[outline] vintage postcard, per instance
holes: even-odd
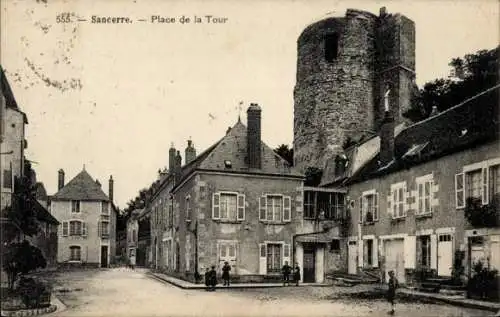
[[[499,66],[500,8],[496,0],[342,1],[271,0],[243,1],[215,0],[3,0],[0,5],[0,68],[1,80],[0,141],[1,316],[386,316],[498,316],[500,309],[500,220]]]

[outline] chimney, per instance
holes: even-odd
[[[175,169],[175,160],[176,150],[174,146],[173,141],[169,150],[169,164],[168,168],[171,174],[172,173],[173,173]]]
[[[380,129],[380,162],[381,166],[385,166],[394,159],[394,130],[395,124],[393,115],[391,111],[385,111],[385,115],[382,121]]]
[[[247,111],[247,150],[248,164],[249,168],[255,168],[260,169],[261,167],[261,109],[256,103],[251,103]]]
[[[113,197],[114,191],[113,186],[114,188],[114,181],[112,176],[111,174],[109,180],[108,195],[110,202],[113,202]]]
[[[192,141],[190,138],[187,142],[188,145],[186,149],[185,150],[185,163],[188,164],[193,161],[196,157],[196,151],[194,147],[193,146]]]
[[[65,184],[64,185],[65,179],[64,181],[65,175],[63,168],[58,171],[58,191],[62,189],[63,188]]]
[[[176,151],[175,162],[174,169],[173,171],[175,175],[175,178],[176,182],[180,179],[180,175],[182,164],[182,158],[180,154],[180,151]]]
[[[101,186],[101,184],[97,178],[95,182],[100,188]]]

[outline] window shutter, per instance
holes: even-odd
[[[413,269],[415,268],[416,256],[416,236],[406,236],[404,239],[404,267],[409,269]]]
[[[215,193],[213,194],[212,209],[212,218],[215,219],[220,219],[220,195],[219,193]]]
[[[364,253],[364,248],[363,239],[359,239],[358,250],[358,267],[363,267],[364,261],[363,257]]]
[[[264,194],[263,196],[260,197],[259,202],[259,219],[262,220],[266,220],[267,199],[267,198]]]
[[[82,230],[82,236],[87,236],[87,229],[86,222],[81,222]]]
[[[238,194],[237,201],[238,208],[237,213],[237,220],[244,220],[245,218],[245,195],[243,194]]]
[[[393,217],[398,217],[398,208],[399,204],[398,195],[399,191],[396,187],[393,191],[393,205],[392,203],[393,211]]]
[[[373,220],[376,221],[378,220],[379,208],[379,195],[377,191],[374,196],[374,205],[373,216]]]
[[[432,212],[433,210],[433,203],[434,191],[433,180],[430,180],[429,183],[429,195],[430,193],[429,202],[429,208],[428,212]]]
[[[488,168],[486,167],[487,168],[482,168],[482,204],[485,205],[489,203],[488,192],[488,181],[489,177],[488,172]]]
[[[430,237],[430,265],[431,269],[437,269],[437,238],[436,234],[432,234]]]
[[[417,214],[421,214],[423,213],[424,199],[424,184],[422,183],[418,183],[417,202]]]
[[[284,196],[283,199],[283,221],[286,222],[290,222],[291,220],[291,197],[289,196]]]
[[[378,251],[379,253],[378,244],[378,238],[374,238],[373,241],[373,247],[372,251],[373,257],[373,261],[372,266],[376,268],[377,266],[378,268]]]
[[[259,274],[266,274],[267,259],[267,255],[266,244],[259,244]]]
[[[100,221],[99,220],[97,224],[98,228],[98,236],[101,237],[102,237],[102,232],[103,234],[102,229],[102,222]]]
[[[403,198],[402,196],[403,202],[403,215],[406,217],[409,205],[408,202],[408,197],[409,197],[406,184],[403,187]]]
[[[68,236],[69,230],[69,222],[67,221],[63,221],[62,226],[62,236]]]
[[[465,206],[465,177],[464,173],[460,173],[455,175],[455,183],[456,203],[456,208],[464,208]]]
[[[283,265],[286,262],[288,262],[289,265],[291,265],[290,258],[290,244],[284,244],[283,247]]]
[[[359,218],[358,222],[361,223],[363,222],[363,198],[361,195],[358,199],[359,213]]]
[[[392,217],[393,217],[392,200],[392,192],[389,192],[389,195],[387,197],[387,208],[388,214]]]

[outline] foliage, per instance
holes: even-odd
[[[478,51],[474,54],[468,54],[461,58],[454,58],[450,61],[451,73],[450,78],[445,79],[441,78],[426,83],[423,88],[419,91],[419,95],[413,103],[411,108],[403,115],[415,122],[422,120],[428,117],[434,106],[440,111],[443,111],[458,104],[471,97],[497,84],[499,79],[499,47],[491,50],[482,50]]]
[[[473,267],[473,276],[469,280],[467,284],[467,296],[470,298],[475,298],[495,300],[499,300],[499,282],[498,271],[495,269],[490,269],[484,265],[480,260],[479,262],[475,263]]]
[[[15,242],[8,245],[7,246],[3,255],[3,268],[8,275],[8,279],[9,289],[13,289],[15,282],[20,275],[23,275],[39,268],[45,268],[47,264],[45,259],[40,249],[32,245],[26,240],[22,242]]]
[[[38,281],[36,281],[32,278],[27,278],[21,277],[18,290],[24,304],[28,308],[38,308],[50,305],[50,288],[46,285]]]
[[[500,208],[500,194],[496,193],[488,205],[482,205],[482,201],[480,198],[472,197],[467,197],[464,213],[466,218],[471,225],[475,227],[495,227],[499,226]]]
[[[281,144],[281,145],[277,147],[274,151],[289,163],[290,166],[293,166],[293,148],[289,148],[289,146],[285,144]]]
[[[315,167],[307,167],[305,171],[305,186],[317,186],[320,184],[322,177],[323,174],[323,170],[319,168]]]
[[[29,161],[25,161],[24,174],[22,177],[16,177],[14,181],[14,192],[12,196],[12,202],[11,206],[6,208],[7,218],[19,228],[22,232],[24,234],[28,236],[35,236],[39,231],[39,229],[36,217],[35,206],[36,202],[35,185],[33,174],[34,174]],[[4,239],[4,241],[9,242],[17,235],[10,233]]]

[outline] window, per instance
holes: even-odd
[[[305,191],[304,196],[304,219],[315,219],[316,217],[321,215],[324,219],[333,220],[341,218],[343,216],[345,208],[345,195],[342,193],[325,192],[313,191]]]
[[[6,188],[12,189],[12,170],[11,168],[7,170],[3,170],[3,187]]]
[[[69,224],[69,235],[72,236],[81,236],[86,235],[86,231],[85,224],[84,222],[75,220],[76,221],[70,221]]]
[[[168,213],[168,217],[167,224],[168,227],[172,227],[173,225],[173,212],[174,202],[172,198],[171,197],[170,201]]]
[[[360,223],[371,223],[378,220],[379,215],[378,208],[378,193],[374,190],[364,192],[360,199]]]
[[[99,236],[104,238],[109,237],[109,222],[105,221],[101,221],[99,224],[98,231],[99,229]]]
[[[371,266],[373,265],[373,240],[369,239],[370,240],[365,240],[365,243],[364,243],[366,250],[366,265]]]
[[[334,33],[329,33],[331,34],[326,34],[324,43],[325,47],[325,58],[327,62],[331,62],[337,58],[338,54],[338,34]]]
[[[427,175],[416,179],[417,185],[417,214],[421,215],[424,214],[428,214],[432,212],[432,203],[433,183],[432,174]]]
[[[483,205],[490,203],[494,196],[500,192],[499,184],[500,178],[499,163],[493,164],[489,163],[479,163],[483,166],[478,166],[477,168],[468,170],[463,173],[455,174],[455,181],[456,208],[464,208],[466,203],[466,198],[472,197],[481,199]],[[498,159],[494,159],[496,162]]]
[[[81,247],[79,246],[70,246],[70,261],[81,261]]]
[[[219,192],[213,195],[212,212],[212,218],[217,219],[229,221],[241,221],[245,219],[245,194]]]
[[[403,181],[403,183],[394,184],[391,186],[392,198],[392,217],[395,218],[401,218],[406,216],[406,185]]]
[[[333,239],[330,245],[330,251],[333,252],[337,253],[340,252],[340,240],[338,239]]]
[[[267,244],[267,272],[270,273],[277,273],[281,272],[282,261],[281,260],[281,244]]]
[[[304,194],[304,212],[303,217],[306,219],[314,219],[315,217],[315,212],[314,195],[315,193],[311,191],[305,191]]]
[[[259,218],[261,221],[278,222],[287,222],[291,221],[291,196],[273,195],[265,195],[260,197],[259,206],[260,211],[259,214]]]
[[[421,236],[419,237],[420,243],[420,265],[423,267],[430,267],[430,257],[431,249],[430,245],[431,245],[430,241],[430,237],[431,236],[427,235],[425,236]]]
[[[110,203],[102,201],[104,202],[101,202],[101,213],[104,214],[108,214],[109,212],[109,204]]]
[[[191,221],[191,213],[190,198],[188,195],[186,198],[186,208],[185,206],[186,210],[186,221]]]
[[[232,168],[232,162],[229,160],[225,160],[224,162],[225,168],[230,169]]]
[[[74,213],[80,213],[80,201],[71,201],[71,212]]]

